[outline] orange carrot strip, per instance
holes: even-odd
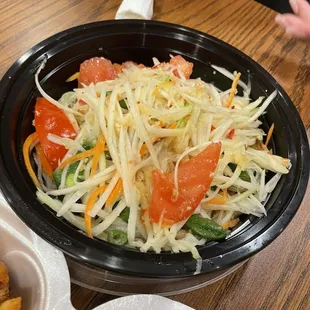
[[[92,150],[85,151],[81,153],[75,155],[64,160],[59,166],[60,169],[64,168],[65,166],[70,165],[70,164],[79,160],[81,160],[91,156],[94,154],[94,149],[90,149]]]
[[[235,92],[237,88],[238,82],[241,76],[241,75],[240,71],[236,76],[232,84],[232,87],[230,92],[229,97],[226,104],[225,105],[226,108],[228,108],[232,102],[235,94]]]
[[[227,200],[223,197],[216,197],[206,202],[208,204],[210,204],[223,205],[227,203]]]
[[[227,229],[235,227],[239,222],[240,221],[239,218],[237,218],[226,222],[222,224],[219,224],[223,227],[221,228]]]
[[[48,161],[47,160],[46,156],[44,154],[41,144],[38,144],[35,146],[36,150],[36,151],[39,157],[43,168],[46,174],[51,178],[52,178],[52,173],[53,171]]]
[[[79,78],[79,74],[81,73],[77,72],[75,73],[69,77],[66,81],[66,82],[70,82],[75,80]]]
[[[92,233],[92,228],[91,223],[92,217],[87,213],[90,211],[91,211],[96,200],[98,195],[99,195],[105,191],[108,185],[104,184],[106,185],[101,186],[98,188],[97,188],[91,193],[86,205],[84,216],[84,220],[87,234],[90,238],[93,238]]]
[[[110,207],[114,206],[113,205],[116,201],[119,196],[123,191],[123,183],[121,178],[120,178],[115,186],[113,190],[109,196],[106,202],[106,206],[110,208]]]
[[[28,136],[23,145],[23,155],[27,171],[36,187],[39,188],[41,188],[41,186],[33,169],[31,165],[30,159],[29,152],[31,146],[35,141],[38,137],[37,133],[35,131],[34,133]]]
[[[223,196],[221,197],[216,197],[206,202],[206,204],[212,204],[223,205],[227,204],[227,189],[224,189],[223,192]]]
[[[256,139],[255,148],[258,150],[267,150],[267,148],[261,141],[257,140]]]
[[[270,142],[271,137],[274,130],[274,123],[273,123],[268,132],[265,144],[263,144],[267,147],[269,142]]]
[[[145,143],[141,146],[140,151],[140,155],[142,156],[146,153],[148,149]]]
[[[168,127],[170,129],[175,129],[177,126],[177,122],[175,122]]]
[[[104,153],[105,143],[105,139],[103,135],[104,134],[101,134],[98,139],[94,150],[94,153],[92,165],[90,175],[91,179],[93,177],[96,171],[100,157],[103,151]]]

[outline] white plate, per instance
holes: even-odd
[[[70,279],[68,268],[63,253],[52,246],[39,237],[28,228],[15,214],[8,205],[0,193],[0,260],[4,261],[8,267],[10,279],[10,286],[12,290],[12,297],[22,296],[22,309],[41,310],[75,310],[71,304]],[[152,310],[188,310],[192,309],[182,304],[157,295],[132,295],[125,297],[119,298],[97,307],[92,310],[132,310],[143,309]]]

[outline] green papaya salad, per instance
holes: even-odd
[[[239,225],[241,215],[268,216],[263,204],[283,174],[289,173],[290,161],[275,154],[268,147],[274,128],[265,133],[260,118],[277,95],[275,91],[268,96],[250,99],[251,85],[240,81],[240,73],[231,73],[224,69],[213,66],[214,70],[232,80],[231,89],[223,90],[198,78],[191,78],[194,65],[180,56],[174,56],[166,63],[153,58],[154,66],[148,67],[131,62],[116,65],[104,58],[95,57],[82,63],[79,71],[67,80],[73,84],[77,81],[72,91],[63,94],[57,101],[45,92],[39,82],[39,75],[44,63],[34,77],[41,96],[36,101],[33,124],[35,131],[26,140],[23,147],[25,165],[37,189],[36,193],[39,200],[91,238],[98,238],[114,244],[138,248],[143,252],[151,251],[191,252],[197,260],[200,256],[196,247],[210,241],[219,241],[225,239],[233,229]]]

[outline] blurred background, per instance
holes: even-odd
[[[280,13],[292,13],[292,10],[289,3],[289,0],[256,0],[256,2],[258,2]],[[306,0],[309,2],[310,4],[310,0]]]
[[[258,2],[280,13],[290,13],[292,12],[291,8],[289,4],[289,0],[255,0]]]

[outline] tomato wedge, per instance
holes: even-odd
[[[226,138],[228,139],[232,139],[234,137],[235,133],[235,129],[231,129],[227,135]]]
[[[83,62],[80,66],[80,70],[78,82],[79,82],[79,87],[81,87],[83,82],[83,84],[88,85],[92,83],[96,84],[96,83],[108,80],[113,80],[117,77],[118,71],[113,65],[110,60],[106,59],[102,57],[95,57],[90,59]]]
[[[191,215],[199,204],[208,190],[213,179],[212,174],[215,172],[221,152],[221,142],[213,143],[196,156],[180,166],[178,172],[178,181],[179,193],[177,197],[175,197],[174,192],[175,188],[174,183],[174,172],[163,174],[157,169],[152,171],[153,183],[153,189],[150,206],[150,218],[152,222],[159,223],[162,218],[162,225],[170,226],[185,219]]]
[[[193,69],[193,63],[186,61],[182,56],[178,55],[170,59],[170,64],[175,66],[179,68],[179,69],[184,75],[186,79],[189,79],[192,73]],[[174,74],[175,76],[180,77],[178,71],[176,70],[175,69]]]
[[[66,155],[67,149],[63,146],[54,143],[48,140],[48,134],[54,134],[58,136],[63,137],[74,139],[77,136],[72,125],[67,117],[63,111],[54,105],[44,98],[37,98],[35,109],[35,126],[37,134],[45,156],[52,169],[55,170],[58,166],[59,161]]]

